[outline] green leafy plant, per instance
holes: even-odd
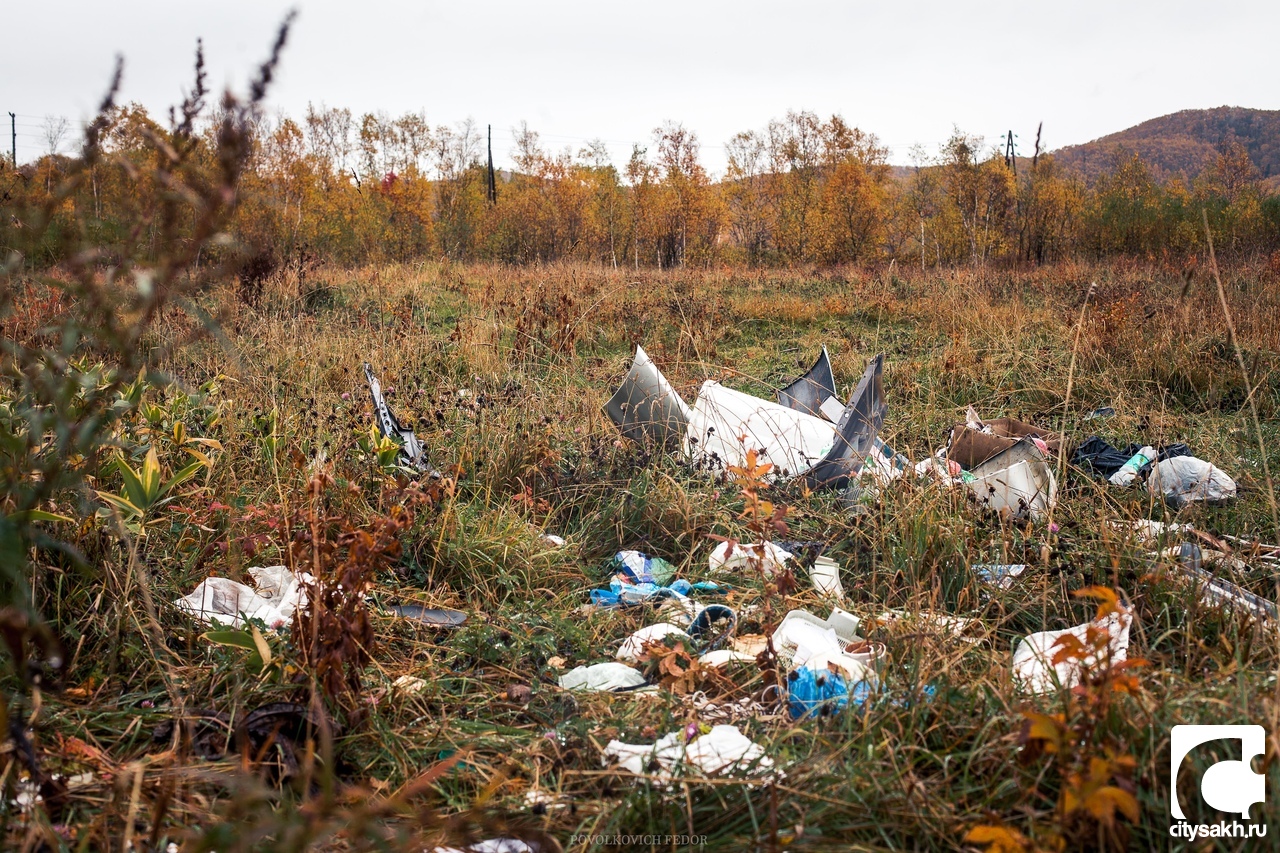
[[[96,491],[97,495],[108,505],[97,512],[100,518],[109,518],[115,512],[129,532],[137,536],[145,536],[147,524],[153,520],[153,513],[177,497],[176,490],[203,470],[209,468],[212,462],[202,453],[167,479],[163,478],[159,458],[154,446],[147,453],[141,466],[135,471],[121,455],[114,463],[115,470],[121,475],[123,486],[120,492]]]

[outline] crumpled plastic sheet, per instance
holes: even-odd
[[[631,744],[616,740],[610,741],[603,752],[603,762],[606,767],[615,762],[618,767],[637,775],[653,775],[661,782],[667,783],[682,775],[714,776],[728,774],[747,776],[769,775],[778,778],[784,776],[762,747],[750,740],[734,725],[716,725],[707,733],[688,739],[686,729],[672,732],[652,744]],[[656,763],[657,770],[648,771]]]
[[[668,622],[661,622],[637,630],[624,641],[616,654],[617,660],[630,664],[645,662],[650,658],[645,646],[663,642],[666,638],[671,636],[688,641],[686,647],[693,647],[692,638],[680,627]]]
[[[1207,461],[1191,456],[1180,456],[1156,462],[1146,481],[1148,490],[1161,492],[1169,504],[1179,509],[1193,502],[1203,502],[1219,505],[1237,497],[1237,485],[1229,475]]]
[[[618,692],[633,691],[646,686],[647,682],[643,674],[631,667],[619,662],[605,662],[587,666],[578,666],[559,677],[559,684],[562,689],[598,692]]]
[[[1082,661],[1064,661],[1056,665],[1051,662],[1059,650],[1055,645],[1060,637],[1071,633],[1084,642],[1089,627],[1096,623],[1090,622],[1059,631],[1047,631],[1031,634],[1020,642],[1013,655],[1013,675],[1015,683],[1023,691],[1034,694],[1044,694],[1056,690],[1058,683],[1069,690],[1080,682],[1082,664],[1093,666],[1101,663],[1095,655],[1089,655]],[[1101,624],[1109,633],[1108,648],[1112,664],[1126,659],[1132,618],[1130,613],[1111,613]]]
[[[709,557],[709,568],[712,572],[719,571],[741,571],[754,564],[759,566],[768,578],[781,569],[795,555],[772,542],[756,543],[748,543],[723,541],[713,549]]]
[[[259,619],[272,628],[284,627],[290,623],[297,608],[306,605],[302,582],[312,582],[310,574],[296,576],[286,567],[281,565],[268,567],[251,567],[247,571],[257,585],[256,589],[228,578],[210,577],[201,582],[192,593],[176,600],[175,605],[205,624],[238,627],[242,625],[242,614],[252,619]]]

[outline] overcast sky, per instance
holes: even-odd
[[[1021,152],[1030,154],[1040,120],[1048,148],[1086,141],[1178,109],[1231,105],[1280,109],[1274,40],[1280,29],[1280,1],[1222,0],[1215,2],[1083,0],[1055,3],[876,2],[652,0],[645,2],[495,2],[394,2],[390,0],[221,0],[217,3],[125,0],[6,3],[0,62],[0,111],[19,115],[18,160],[32,159],[46,147],[41,126],[49,113],[79,122],[90,115],[106,84],[117,52],[126,58],[123,96],[161,114],[190,84],[194,40],[203,36],[212,84],[242,88],[249,72],[265,55],[277,25],[290,7],[299,10],[271,105],[299,117],[310,102],[395,114],[423,109],[432,125],[471,119],[494,127],[496,160],[508,163],[512,128],[525,119],[550,148],[580,147],[591,138],[605,139],[616,162],[624,161],[633,142],[648,144],[654,127],[673,118],[698,133],[708,168],[722,170],[725,142],[737,131],[758,127],[794,108],[839,114],[889,145],[893,162],[906,163],[915,142],[934,152],[956,125],[993,143],[1010,128],[1018,135]]]

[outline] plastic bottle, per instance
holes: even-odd
[[[1117,486],[1127,486],[1132,484],[1141,468],[1155,460],[1158,454],[1154,447],[1144,446],[1108,479],[1110,483]]]

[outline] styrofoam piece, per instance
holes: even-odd
[[[593,665],[576,667],[558,678],[560,687],[567,690],[602,691],[618,691],[638,688],[646,684],[646,680],[640,672],[625,664],[617,662],[606,662]]]

